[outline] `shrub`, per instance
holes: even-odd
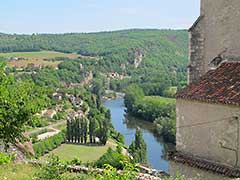
[[[123,170],[120,174],[116,171],[118,170],[112,166],[108,164],[106,164],[102,175],[98,175],[95,179],[96,180],[129,180],[136,179],[136,177],[139,172],[138,167],[137,169],[136,165],[132,164],[127,161],[122,161],[118,163],[121,163],[123,167]]]
[[[64,133],[63,131],[58,134],[50,137],[41,141],[37,142],[38,143],[33,144],[33,148],[35,152],[35,156],[38,157],[39,157],[49,152],[50,151],[51,151],[61,145],[65,140],[65,131]]]
[[[59,157],[55,156],[52,156],[47,164],[42,166],[39,172],[36,173],[36,179],[39,180],[61,180],[62,178],[61,176],[67,171],[67,167],[61,164]]]
[[[13,160],[13,156],[11,155],[10,155],[3,153],[0,152],[0,165],[4,164],[8,164],[9,163]]]
[[[119,169],[123,169],[123,164],[120,162],[125,161],[129,161],[129,158],[128,157],[124,155],[118,150],[115,151],[110,148],[109,148],[105,154],[98,159],[100,160],[97,160],[95,164],[98,168],[102,168],[105,167],[106,164],[108,164],[115,168]]]

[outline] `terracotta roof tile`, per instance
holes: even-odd
[[[169,152],[168,157],[168,159],[177,163],[185,164],[186,165],[195,168],[201,169],[206,171],[210,171],[214,173],[218,174],[232,178],[236,178],[240,177],[240,170],[235,168],[219,164],[215,163],[205,160],[199,158],[184,154],[180,152]]]
[[[201,101],[209,103],[214,103],[229,104],[233,105],[240,106],[240,62],[224,62],[220,67],[215,70],[211,70],[201,77],[201,78],[198,82],[190,84],[185,88],[184,89],[179,91],[176,95],[177,98],[183,99],[187,99],[192,100]]]

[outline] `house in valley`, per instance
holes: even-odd
[[[53,116],[56,115],[57,111],[56,113],[56,110],[50,109],[47,109],[43,110],[41,114],[42,116],[46,116],[50,118],[51,118],[55,117]]]
[[[240,0],[201,0],[201,15],[189,30],[190,38],[189,56],[190,62],[188,69],[188,79],[189,83],[187,87],[177,93],[177,119],[176,126],[177,130],[176,139],[176,153],[170,155],[170,159],[178,163],[183,163],[189,166],[200,169],[223,176],[232,177],[240,177],[240,31]],[[219,179],[219,177],[211,178],[208,177],[203,179]]]

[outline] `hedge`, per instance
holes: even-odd
[[[52,136],[48,138],[38,142],[34,144],[33,143],[33,148],[35,152],[35,156],[38,157],[42,156],[47,153],[48,153],[59,146],[64,142],[65,142],[65,131],[62,131],[56,135]]]

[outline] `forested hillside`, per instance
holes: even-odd
[[[16,35],[0,34],[0,52],[38,51],[43,50],[51,50],[69,53],[76,53],[87,56],[98,56],[97,67],[100,72],[107,73],[114,72],[131,78],[126,78],[120,82],[116,79],[112,80],[110,85],[113,90],[120,90],[130,82],[143,84],[146,88],[155,86],[159,87],[164,84],[168,86],[177,86],[182,84],[186,79],[187,50],[188,42],[187,31],[182,30],[126,30],[122,31],[93,33],[80,33],[58,34],[44,34],[22,35]]]

